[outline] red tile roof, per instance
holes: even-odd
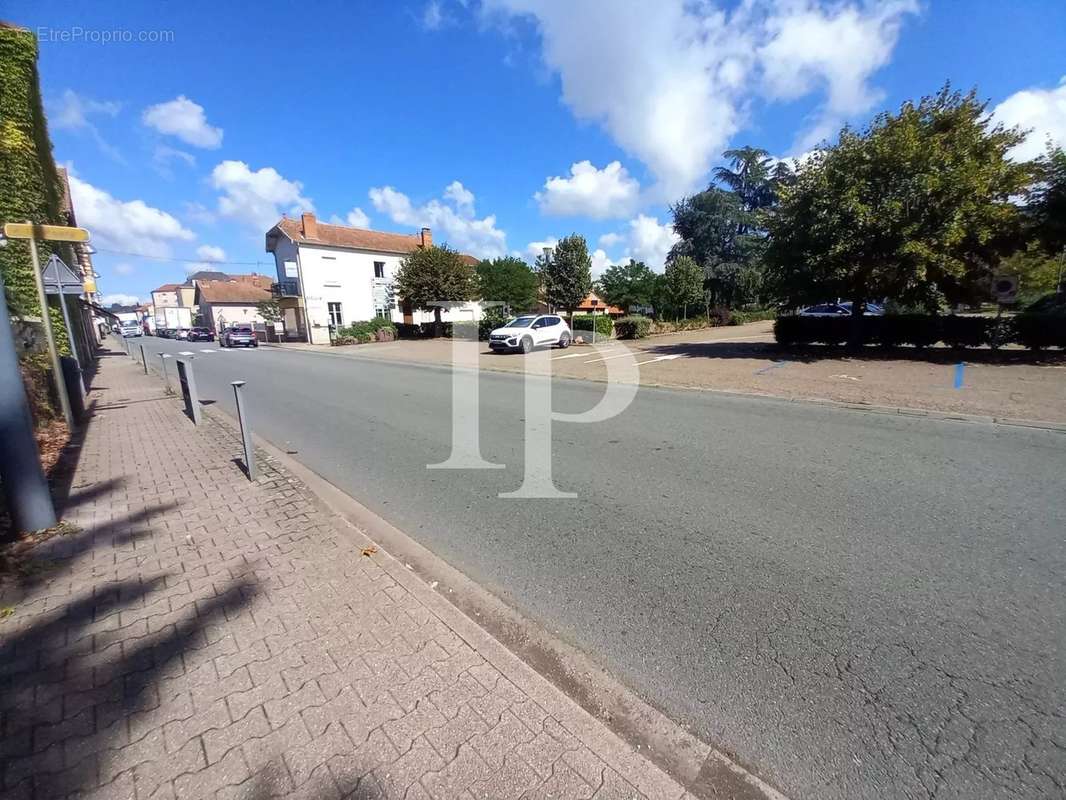
[[[418,235],[411,235],[373,231],[340,225],[334,225],[316,221],[316,238],[309,238],[304,235],[300,220],[284,218],[275,226],[294,242],[373,251],[389,253],[404,254],[414,251],[420,244],[421,240]]]
[[[154,292],[175,292],[182,286],[179,284],[170,283],[172,284],[165,284],[151,291]]]
[[[246,280],[232,280],[228,281],[197,281],[196,303],[242,303],[250,305],[263,301],[271,299],[272,295],[269,288],[269,281],[265,287],[258,282]],[[261,278],[265,276],[255,276]]]

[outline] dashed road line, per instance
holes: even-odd
[[[195,354],[191,351],[179,351],[178,355],[187,356],[191,356]]]
[[[608,360],[628,356],[633,356],[634,354],[632,351],[626,350],[626,352],[601,358],[592,359],[588,361],[582,362],[585,364],[594,363]]]

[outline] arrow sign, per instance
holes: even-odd
[[[65,294],[80,295],[85,291],[82,278],[79,276],[56,255],[52,255],[42,271],[42,275],[46,294]]]
[[[50,241],[87,242],[90,238],[89,230],[74,227],[25,223],[5,223],[3,227],[3,233],[6,238],[13,239],[33,239]]]

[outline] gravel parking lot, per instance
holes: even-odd
[[[640,384],[747,393],[801,400],[818,400],[1066,424],[1066,353],[1056,351],[1037,355],[1022,351],[952,350],[939,347],[920,352],[904,348],[886,352],[872,349],[858,357],[838,348],[779,348],[774,341],[770,321],[747,325],[686,332],[628,342],[612,341],[598,348],[576,345],[567,350],[551,350],[551,373],[559,376],[591,380],[606,380],[606,359],[631,351],[639,364]],[[330,354],[434,364],[450,364],[452,349],[451,340],[403,341],[392,343],[331,348]],[[513,372],[527,369],[527,360],[518,354],[495,354],[482,347],[480,368]]]

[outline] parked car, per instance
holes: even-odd
[[[226,329],[221,338],[220,343],[222,347],[233,347],[237,346],[250,347],[258,347],[258,341],[251,326],[243,325],[245,326],[234,326]]]
[[[852,302],[842,302],[840,303],[828,303],[811,306],[802,309],[798,312],[798,316],[813,317],[844,317],[852,315]],[[884,314],[884,308],[877,304],[868,303],[864,309],[864,316],[880,316]]]
[[[174,338],[178,340],[186,340],[189,335],[190,329],[182,328],[178,328],[175,333]]]
[[[186,337],[188,341],[214,341],[215,335],[211,329],[203,327],[194,327],[189,330]]]
[[[157,328],[156,335],[161,338],[174,338],[174,329],[168,328]]]
[[[573,338],[570,328],[562,318],[556,315],[525,315],[514,318],[505,325],[492,331],[489,336],[489,347],[494,351],[508,351],[519,350],[524,353],[528,353],[536,347],[545,345],[565,348],[569,346]]]
[[[142,336],[142,327],[140,322],[134,321],[125,321],[120,324],[122,338],[138,337]]]

